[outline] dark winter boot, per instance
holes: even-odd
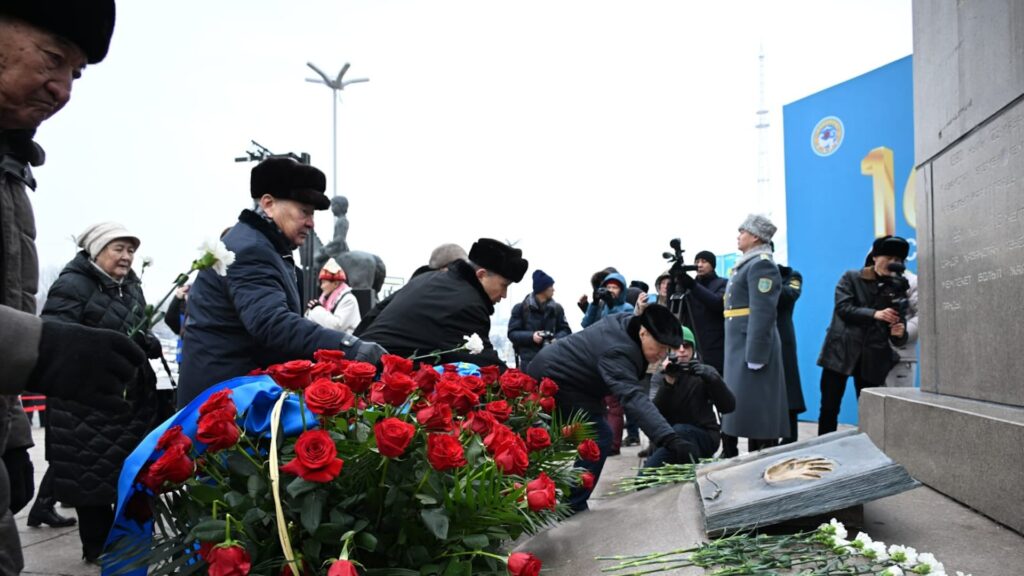
[[[57,513],[54,507],[55,502],[47,498],[37,498],[33,504],[28,516],[27,523],[28,527],[38,527],[42,524],[46,524],[51,527],[58,528],[69,527],[75,525],[77,521],[75,518],[64,517]]]

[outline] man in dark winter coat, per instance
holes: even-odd
[[[559,338],[563,338],[569,335],[571,331],[562,306],[553,300],[554,286],[554,279],[541,270],[534,270],[533,275],[533,292],[525,298],[523,302],[515,305],[512,309],[508,327],[508,337],[515,347],[518,369],[525,371],[529,363],[541,348]]]
[[[780,337],[788,403],[790,430],[790,435],[784,438],[782,444],[794,443],[798,438],[798,425],[797,416],[806,410],[802,389],[798,363],[796,335],[793,319],[795,305],[802,292],[802,275],[793,268],[779,264],[778,266],[781,278],[781,289],[778,304],[778,312],[777,325]]]
[[[730,413],[735,407],[735,399],[718,372],[711,365],[695,360],[695,340],[691,329],[682,327],[683,343],[674,354],[665,360],[652,378],[657,383],[658,391],[653,403],[678,435],[691,443],[696,450],[690,457],[693,461],[712,457],[718,449],[720,440],[720,423],[715,411],[721,414]],[[661,447],[653,451],[644,463],[645,467],[661,466],[673,456],[667,448]]]
[[[883,298],[881,289],[887,278],[894,278],[894,273],[887,268],[890,263],[902,264],[909,251],[909,244],[905,239],[894,236],[883,236],[875,241],[869,255],[872,265],[858,270],[850,270],[844,273],[836,287],[834,312],[817,364],[822,367],[821,386],[821,404],[818,435],[836,431],[839,410],[848,377],[853,375],[857,398],[864,387],[883,386],[889,371],[898,359],[890,344],[899,346],[905,343],[907,336],[905,325],[894,305]]]
[[[601,456],[597,462],[578,461],[576,465],[586,468],[593,474],[596,484],[612,444],[612,430],[605,418],[605,396],[614,395],[630,418],[634,420],[655,445],[665,447],[672,453],[672,462],[687,462],[696,449],[677,434],[655,407],[640,383],[649,363],[660,363],[671,349],[678,348],[682,342],[681,326],[677,318],[664,306],[650,304],[640,316],[631,312],[609,315],[581,332],[577,332],[542,349],[530,364],[526,373],[537,379],[549,377],[559,385],[555,403],[565,419],[579,410],[594,427]],[[575,511],[586,510],[590,491],[574,487],[569,503]]]
[[[43,165],[44,153],[32,140],[36,129],[69,102],[72,84],[86,63],[96,64],[105,58],[113,30],[115,9],[113,0],[85,0],[74,2],[55,0],[11,0],[0,3],[0,193],[0,351],[0,453],[6,445],[12,414],[24,419],[24,413],[10,412],[11,397],[28,388],[49,396],[80,399],[90,404],[128,410],[122,397],[125,383],[134,377],[137,367],[146,361],[143,355],[124,334],[49,321],[45,322],[35,316],[35,295],[38,284],[38,264],[35,246],[35,221],[26,188],[36,188],[31,166]],[[9,509],[9,485],[5,466],[0,466],[0,575],[16,574],[22,569],[23,561],[16,527]]]
[[[450,264],[447,271],[420,275],[396,293],[391,302],[362,336],[377,342],[393,353],[405,357],[455,349],[465,344],[465,337],[476,334],[482,339],[484,348],[479,354],[464,349],[441,355],[440,362],[470,362],[482,366],[491,365],[506,366],[489,341],[490,317],[494,311],[494,305],[506,296],[509,284],[522,280],[528,266],[520,250],[493,239],[481,238],[470,247],[469,260],[458,260]]]
[[[189,293],[189,306],[178,392],[178,407],[183,407],[212,385],[269,365],[297,359],[312,359],[314,352],[321,349],[343,350],[349,358],[375,363],[383,352],[379,346],[344,333],[327,329],[303,317],[304,303],[301,299],[299,271],[294,262],[293,251],[306,241],[312,230],[314,210],[326,210],[331,203],[324,193],[326,182],[323,173],[314,167],[301,164],[290,158],[272,157],[261,162],[251,172],[251,195],[257,202],[256,209],[242,211],[237,224],[222,238],[225,246],[236,255],[224,277],[211,269],[201,270]]]
[[[779,271],[772,258],[769,242],[777,229],[769,219],[760,215],[750,215],[739,228],[738,247],[743,254],[736,262],[726,291],[724,316],[726,320],[725,380],[736,399],[736,409],[723,417],[722,432],[732,437],[747,437],[751,451],[776,445],[779,439],[789,435],[788,409],[780,339],[777,326],[777,309],[781,283]],[[735,456],[734,449],[726,445],[722,455]]]
[[[692,317],[687,314],[683,322],[695,332],[697,347],[703,362],[709,364],[721,373],[723,369],[723,363],[725,343],[725,333],[723,317],[723,296],[726,290],[727,280],[716,275],[716,256],[711,251],[701,251],[695,256],[694,263],[698,268],[695,280],[686,274],[680,275],[681,287],[687,291],[687,298]]]

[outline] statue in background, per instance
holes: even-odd
[[[386,275],[386,266],[380,257],[371,253],[360,251],[351,251],[347,243],[349,224],[347,214],[349,203],[345,196],[337,196],[331,199],[331,210],[335,217],[333,240],[322,246],[316,234],[313,239],[315,248],[314,270],[320,270],[329,258],[334,258],[345,271],[348,283],[357,294],[361,290],[370,290],[369,307],[375,305],[377,296],[383,285]]]

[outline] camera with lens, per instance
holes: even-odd
[[[665,374],[674,378],[684,375],[692,374],[697,363],[695,360],[684,361],[680,358],[672,355],[669,362],[664,369]]]
[[[906,267],[900,262],[890,262],[887,266],[888,271],[893,275],[879,276],[878,282],[879,309],[892,308],[898,312],[901,323],[905,323],[909,307],[908,291],[909,287],[909,280],[903,276]]]
[[[602,286],[597,289],[594,294],[594,299],[595,303],[603,301],[609,308],[613,307],[615,304],[615,297],[608,288]]]
[[[549,343],[554,340],[555,336],[554,332],[548,331],[541,331],[540,334],[543,343]]]
[[[699,268],[695,265],[685,265],[683,253],[686,251],[681,248],[681,242],[679,238],[675,238],[670,241],[670,247],[674,250],[671,252],[664,252],[663,256],[671,265],[668,272],[670,279],[670,293],[674,293],[685,292],[682,288],[687,284],[681,277],[688,272],[697,272]]]

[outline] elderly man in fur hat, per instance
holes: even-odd
[[[237,256],[224,277],[211,270],[201,270],[189,293],[189,307],[178,391],[178,407],[183,407],[212,385],[269,365],[297,359],[312,359],[315,351],[322,349],[342,350],[351,359],[376,362],[384,351],[379,346],[345,333],[323,327],[303,316],[304,304],[300,295],[298,270],[292,254],[312,234],[314,210],[326,210],[331,202],[324,193],[326,185],[324,174],[316,168],[285,157],[271,157],[252,168],[250,191],[256,205],[254,209],[241,211],[237,224],[223,237],[223,243]]]
[[[777,228],[765,215],[751,215],[740,225],[737,245],[742,254],[735,264],[725,292],[725,340],[724,379],[736,400],[736,410],[722,417],[722,433],[733,438],[747,437],[750,451],[776,445],[780,439],[789,435],[788,406],[780,338],[777,327],[777,305],[781,288],[781,276],[774,262],[769,244]],[[735,442],[723,441],[723,457],[736,456]]]
[[[44,162],[43,150],[32,140],[38,127],[69,103],[72,85],[87,65],[101,62],[107,53],[115,21],[114,0],[6,0],[0,4],[0,351],[0,446],[11,446],[21,440],[8,441],[12,425],[30,438],[27,420],[14,396],[27,388],[47,395],[75,400],[110,410],[128,410],[123,398],[124,384],[133,378],[146,357],[126,336],[117,332],[39,319],[34,313],[39,274],[35,245],[35,222],[27,189],[37,186],[31,168]],[[0,575],[17,574],[24,567],[16,525],[10,512],[10,491],[6,467],[0,464]]]
[[[492,365],[505,366],[490,342],[489,336],[494,305],[507,296],[507,288],[511,283],[521,281],[528,267],[521,250],[493,239],[481,238],[471,246],[467,260],[457,260],[448,264],[447,271],[421,274],[393,295],[389,304],[361,336],[367,339],[376,341],[393,353],[403,356],[428,354],[435,351],[451,350],[464,344],[464,336],[479,335],[485,348],[477,355],[464,350],[441,355],[440,362],[455,362],[464,361],[483,366]]]

